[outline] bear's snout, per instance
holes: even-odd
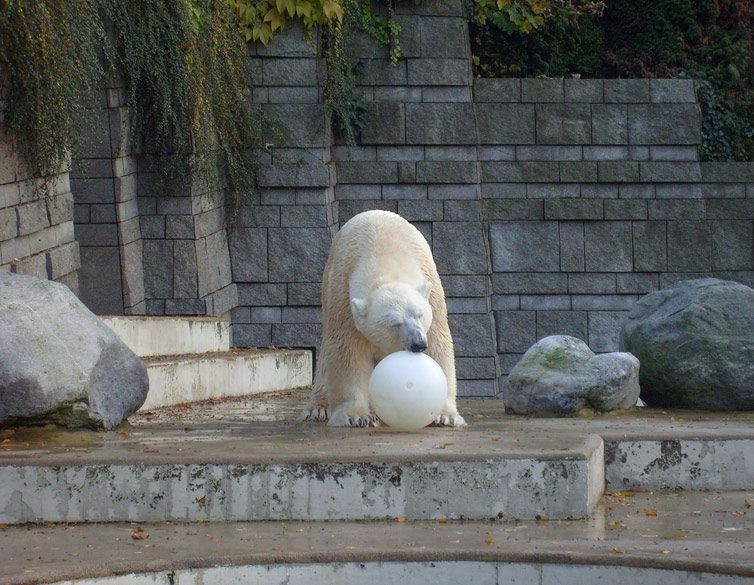
[[[422,352],[426,350],[427,348],[427,344],[424,340],[419,342],[413,342],[409,348],[410,352]]]

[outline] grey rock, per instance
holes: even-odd
[[[620,335],[620,346],[635,354],[642,362],[641,381],[642,397],[648,404],[666,407],[717,410],[754,410],[754,290],[742,284],[715,279],[699,279],[678,282],[642,298],[630,313]]]
[[[112,429],[140,407],[147,396],[148,379],[145,365],[116,335],[82,304],[66,286],[50,281],[0,271],[0,411],[1,424],[52,422],[72,427],[87,427],[97,429]]]
[[[540,340],[529,349],[509,374],[503,389],[503,397],[506,407],[517,414],[550,414],[573,415],[586,407],[602,412],[628,408],[636,404],[639,393],[639,359],[628,353],[614,353],[595,355],[583,341],[566,335],[554,335]]]

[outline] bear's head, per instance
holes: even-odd
[[[432,285],[428,281],[417,287],[399,282],[392,282],[376,288],[367,298],[352,298],[351,309],[356,327],[369,341],[380,349],[382,353],[387,354],[405,349],[414,352],[420,352],[427,349],[427,332],[432,322],[433,315],[429,300]]]

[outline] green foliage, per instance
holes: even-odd
[[[528,33],[541,26],[549,15],[551,0],[474,0],[473,10],[476,21],[483,26],[489,22],[506,34],[521,33]]]
[[[38,187],[40,195],[45,196],[54,177],[67,163],[70,152],[79,142],[81,123],[85,114],[85,98],[93,99],[93,91],[102,74],[100,59],[100,48],[103,44],[104,32],[99,16],[97,0],[88,0],[51,2],[44,0],[0,0],[0,58],[7,66],[8,101],[4,122],[14,138],[19,152],[31,175],[44,178]]]
[[[258,124],[250,105],[248,59],[238,22],[228,8],[227,0],[121,0],[106,4],[109,18],[115,23],[117,59],[126,79],[128,104],[131,110],[133,137],[144,154],[158,159],[165,187],[172,192],[184,191],[197,180],[216,190],[224,183],[227,187],[232,209],[236,210],[242,197],[253,189],[253,178],[246,161],[247,150],[257,141]]]
[[[276,30],[283,30],[288,21],[292,19],[300,19],[307,30],[311,31],[313,27],[341,21],[344,13],[342,0],[228,0],[231,7],[236,13],[243,28],[246,41],[258,41],[267,46]]]
[[[584,2],[568,5],[562,0],[553,0],[547,17],[540,27],[527,33],[490,25],[477,19],[472,22],[472,50],[475,56],[475,74],[486,76],[560,76],[603,77],[690,77],[698,80],[699,98],[703,116],[702,158],[718,160],[754,160],[754,141],[751,135],[751,121],[754,117],[754,2],[742,0],[611,0],[605,4]]]

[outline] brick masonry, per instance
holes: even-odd
[[[82,282],[92,274],[121,284],[101,290],[122,300],[122,311],[161,314],[231,314],[235,346],[317,347],[321,335],[320,281],[332,236],[343,223],[360,211],[378,208],[399,212],[422,232],[432,247],[445,289],[456,348],[460,395],[495,397],[501,380],[532,344],[545,335],[564,333],[582,338],[597,352],[615,351],[622,319],[641,296],[678,280],[712,275],[754,285],[754,163],[708,163],[699,161],[700,117],[693,82],[686,80],[472,79],[468,33],[459,0],[439,0],[418,5],[398,3],[402,57],[392,66],[386,50],[364,35],[355,35],[352,51],[362,63],[359,86],[371,104],[357,146],[348,146],[333,135],[320,91],[323,66],[317,37],[307,44],[301,28],[289,27],[267,47],[253,48],[253,100],[264,112],[265,148],[255,152],[260,186],[254,207],[242,208],[230,233],[225,234],[223,210],[214,194],[197,190],[182,197],[163,199],[154,189],[154,168],[118,149],[124,111],[115,91],[97,112],[98,127],[108,127],[110,149],[94,150],[80,162],[88,172],[72,175],[76,236],[82,251]],[[44,264],[25,249],[34,234],[52,230],[45,220],[72,227],[65,196],[42,212],[39,203],[21,199],[16,167],[2,142],[0,156],[0,255],[6,268],[10,248],[30,271],[53,265],[46,247]],[[77,264],[60,259],[53,275]],[[73,235],[57,244],[72,254]]]

